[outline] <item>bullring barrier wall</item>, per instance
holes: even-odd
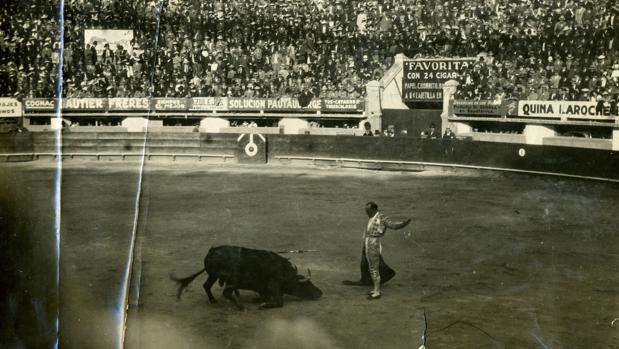
[[[419,137],[422,132],[428,130],[431,124],[434,124],[436,128],[440,130],[442,125],[441,110],[433,109],[382,109],[382,123],[383,129],[386,129],[393,124],[395,130],[395,134],[400,135],[403,130],[406,130],[406,135],[414,137]]]
[[[305,162],[324,162],[337,166],[367,167],[377,169],[398,169],[397,164],[414,165],[421,169],[426,166],[462,167],[578,176],[619,181],[619,152],[607,150],[577,148],[547,145],[535,145],[443,139],[421,139],[405,137],[365,137],[343,136],[287,135],[264,135],[266,142],[267,163],[284,164],[294,160]],[[149,158],[160,157],[172,159],[185,158],[223,162],[238,162],[238,150],[244,146],[236,134],[215,134],[193,133],[189,134],[151,133],[148,137],[146,154]],[[144,133],[69,133],[63,135],[62,153],[64,157],[118,158],[122,159],[140,157],[143,151]],[[54,133],[25,133],[24,134],[0,135],[0,160],[32,160],[44,156],[54,156]]]
[[[371,137],[345,137],[293,136],[279,135],[269,137],[268,155],[270,161],[295,159],[344,160],[373,160],[397,162],[410,162],[428,165],[447,166],[459,166],[500,170],[509,170],[614,179],[619,181],[619,152],[593,149],[583,149],[555,146],[545,146],[443,139],[430,139]]]
[[[149,132],[146,139],[146,152],[144,152],[144,133],[126,132],[110,133],[65,132],[62,136],[61,155],[66,158],[77,157],[81,158],[108,159],[133,159],[138,158],[145,154],[149,159],[162,157],[174,160],[178,158],[194,158],[200,160],[215,159],[221,161],[229,161],[235,158],[237,144],[235,135],[218,134],[188,133]],[[57,156],[55,141],[55,134],[51,132],[28,132],[12,134],[0,134],[0,161],[25,161]]]

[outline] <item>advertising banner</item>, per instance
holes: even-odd
[[[188,109],[191,111],[199,111],[228,110],[228,97],[196,97],[190,99]]]
[[[109,44],[110,50],[115,51],[118,45],[121,45],[129,54],[133,54],[133,48],[131,42],[134,36],[133,30],[123,30],[101,29],[86,29],[84,32],[84,50],[87,44],[93,45],[96,40],[97,44],[96,48],[98,56],[101,56],[103,52],[105,44]]]
[[[108,104],[108,100],[105,98],[68,98],[62,100],[62,110],[65,111],[91,110],[96,111],[103,111],[107,110]],[[51,98],[27,98],[24,100],[25,112],[34,111],[39,111],[51,112],[55,111],[55,99]]]
[[[442,102],[443,95],[442,88],[444,83],[449,80],[455,80],[460,77],[460,73],[473,65],[478,60],[475,58],[456,58],[450,59],[447,58],[443,59],[420,59],[404,61],[403,64],[402,89],[402,98],[404,102]]]
[[[348,98],[327,98],[322,100],[322,110],[327,111],[364,111],[364,102],[362,99]]]
[[[603,105],[598,106],[598,102],[592,102],[584,101],[580,102],[576,101],[518,101],[518,111],[517,115],[521,117],[550,118],[593,119],[611,119],[609,106]]]
[[[322,99],[318,98],[312,99],[307,107],[301,107],[297,98],[292,97],[278,98],[241,98],[219,97],[196,97],[192,98],[69,98],[63,99],[63,111],[146,111],[150,110],[159,111],[258,111],[310,111],[343,112],[364,112],[365,103],[363,99],[349,98],[330,98]],[[55,100],[51,98],[26,98],[24,102],[25,112],[53,112],[55,108]]]
[[[62,111],[88,110],[92,110],[103,111],[107,110],[108,102],[108,98],[68,98],[62,100]]]
[[[454,100],[454,114],[459,115],[489,116],[502,116],[506,115],[506,111],[504,103],[498,101],[480,100]]]
[[[16,99],[12,98],[0,98],[0,118],[7,117],[22,117],[22,103]]]
[[[304,110],[320,110],[322,105],[321,100],[319,99],[313,99],[307,107],[302,107],[300,106],[297,98],[285,97],[287,98],[229,98],[229,109],[232,110]]]
[[[50,112],[54,111],[55,106],[55,102],[53,98],[24,98],[24,109],[26,112],[31,111],[43,111]]]
[[[110,98],[108,101],[108,106],[110,111],[145,111],[149,110],[150,102],[149,98]]]
[[[187,98],[152,98],[151,103],[152,109],[156,111],[187,111]]]

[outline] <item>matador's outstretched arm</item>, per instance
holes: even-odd
[[[409,218],[404,221],[396,221],[392,219],[388,218],[385,219],[385,224],[389,229],[393,229],[395,230],[403,228],[407,226],[411,221],[411,219]]]

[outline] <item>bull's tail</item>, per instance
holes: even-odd
[[[178,284],[177,299],[180,299],[183,291],[193,280],[201,274],[206,271],[206,269],[202,269],[202,270],[196,273],[184,278],[176,278],[171,272],[170,277],[170,278]]]

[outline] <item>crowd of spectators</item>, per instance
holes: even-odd
[[[338,0],[170,0],[160,1],[98,0],[65,0],[64,7],[63,95],[75,97],[141,97],[150,95],[164,97],[213,96],[255,97],[294,96],[306,90],[319,97],[360,97],[364,95],[366,82],[380,78],[393,62],[395,53],[404,53],[409,57],[473,57],[481,54],[485,57],[462,76],[458,97],[486,99],[510,97],[522,99],[594,99],[617,94],[619,73],[618,28],[619,5],[613,0],[376,0],[372,1]],[[58,58],[58,2],[41,0],[25,1],[9,0],[0,10],[0,93],[23,97],[50,97],[54,95]],[[129,47],[98,47],[95,42],[84,42],[84,29],[133,29],[134,37]]]
[[[563,59],[560,55],[550,56],[545,60],[532,58],[527,60],[520,54],[516,59],[503,62],[492,60],[482,59],[476,63],[460,77],[460,84],[456,95],[458,99],[494,100],[500,101],[508,99],[521,100],[550,100],[608,102],[616,102],[619,94],[619,63],[615,61],[612,65],[609,59],[603,54],[592,59],[584,58],[577,58],[571,53]]]

